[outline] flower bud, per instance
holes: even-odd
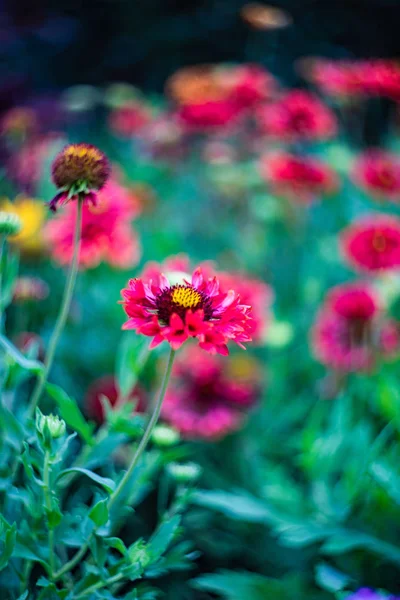
[[[184,463],[180,463],[172,462],[167,467],[169,474],[179,483],[194,483],[200,476],[202,472],[202,468],[198,464],[191,462]]]
[[[52,439],[57,439],[61,437],[65,434],[66,428],[65,421],[56,416],[52,414],[48,415],[43,415],[39,409],[37,409],[36,416],[36,428],[46,447],[50,446]]]
[[[151,438],[154,444],[159,447],[169,447],[174,445],[178,443],[180,439],[179,433],[172,427],[162,424],[155,427]]]
[[[21,231],[22,227],[22,223],[20,219],[16,214],[3,211],[0,211],[0,233],[6,236],[10,236],[17,235]]]

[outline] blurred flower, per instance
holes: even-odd
[[[379,149],[367,151],[360,156],[356,162],[352,171],[352,176],[357,185],[377,199],[400,200],[400,161],[397,156]]]
[[[51,151],[53,145],[59,139],[59,135],[54,133],[30,138],[12,155],[7,162],[7,174],[17,185],[28,193],[33,193],[35,185],[39,180],[42,174],[43,166]]]
[[[253,320],[250,314],[250,307],[241,303],[240,298],[232,289],[226,292],[220,291],[218,277],[205,278],[201,268],[197,268],[191,277],[181,278],[181,283],[173,283],[163,274],[146,281],[142,279],[131,279],[122,293],[124,310],[129,318],[122,329],[132,329],[139,333],[153,337],[150,347],[152,348],[166,340],[175,351],[190,337],[196,338],[201,348],[211,353],[219,353],[225,355],[229,353],[227,343],[231,340],[243,348],[243,342],[251,341],[250,333],[253,326]]]
[[[379,272],[381,271],[400,268],[400,219],[393,216],[375,214],[360,219],[342,231],[340,240],[341,248],[345,258],[355,269],[366,272]]]
[[[198,480],[201,475],[202,471],[201,466],[196,463],[192,462],[180,463],[172,462],[167,465],[167,470],[171,477],[176,481],[180,483],[192,483]]]
[[[0,124],[0,134],[8,137],[14,140],[21,141],[36,131],[38,125],[35,111],[26,107],[16,107],[9,110],[2,118]]]
[[[357,591],[345,597],[345,600],[399,600],[399,598],[394,596],[388,596],[387,594],[367,588],[362,588]]]
[[[207,102],[215,102],[226,98],[228,94],[226,89],[222,85],[216,73],[217,66],[213,65],[194,65],[196,66],[185,67],[180,69],[167,80],[166,87],[166,93],[177,103],[183,105],[188,105]]]
[[[178,123],[182,124],[187,132],[210,132],[219,130],[229,128],[238,123],[241,112],[240,107],[232,99],[221,99],[223,100],[207,101],[203,103],[187,104],[179,109],[176,116]]]
[[[49,293],[49,287],[45,281],[37,277],[32,277],[27,276],[23,277],[18,277],[15,284],[13,295],[13,302],[20,303],[34,300],[35,301],[42,300],[48,297]]]
[[[101,400],[102,396],[106,397],[112,407],[115,405],[118,399],[118,391],[115,378],[111,375],[105,375],[95,380],[87,390],[84,402],[85,410],[89,418],[100,424],[104,422],[105,415],[103,406]],[[144,412],[147,403],[146,394],[141,386],[137,386],[129,393],[129,400],[137,400],[137,404],[135,408],[136,412]]]
[[[188,439],[201,439],[214,440],[219,439],[236,430],[243,424],[246,411],[256,403],[260,389],[260,371],[258,363],[247,356],[244,364],[231,356],[227,362],[216,356],[204,354],[197,348],[187,348],[182,354],[178,355],[173,370],[172,378],[162,408],[162,417]]]
[[[138,131],[138,136],[148,152],[155,158],[171,161],[171,159],[181,158],[184,148],[182,143],[183,137],[183,130],[181,125],[169,115],[164,114],[150,121]]]
[[[270,318],[270,309],[273,298],[273,293],[270,286],[265,282],[242,273],[216,270],[215,265],[211,262],[201,262],[200,266],[205,278],[217,277],[219,284],[219,292],[225,294],[234,288],[239,297],[242,304],[251,306],[251,320],[248,324],[250,334],[254,343],[261,343],[265,340]],[[189,258],[185,253],[170,257],[161,264],[149,262],[144,266],[143,277],[147,279],[158,279],[163,271],[170,280],[179,281],[183,278],[187,278],[192,269]]]
[[[262,175],[278,195],[282,195],[296,201],[308,203],[322,196],[333,193],[338,187],[338,179],[335,172],[327,165],[316,159],[304,156],[282,152],[275,152],[277,153],[266,155],[261,158],[260,169]]]
[[[388,97],[395,100],[400,99],[400,65],[398,61],[388,59],[350,60],[333,61],[324,59],[307,59],[302,70],[304,74],[323,90],[327,94],[340,97],[370,96],[377,96]]]
[[[277,7],[259,3],[257,2],[251,2],[243,6],[241,10],[241,16],[243,20],[255,29],[264,30],[269,30],[280,29],[286,27],[292,23],[291,15]]]
[[[398,324],[384,315],[380,309],[375,292],[367,285],[363,283],[352,283],[337,286],[329,292],[317,317],[312,330],[312,345],[315,356],[322,363],[337,370],[346,371],[353,371],[368,370],[373,367],[378,357],[389,357],[400,352],[400,330]]]
[[[117,135],[121,137],[132,137],[151,121],[151,114],[147,108],[138,103],[131,103],[115,108],[109,116],[108,123],[111,130]]]
[[[22,228],[19,233],[10,237],[9,241],[15,244],[23,252],[29,254],[34,254],[40,252],[44,247],[44,242],[42,229],[44,224],[46,212],[44,204],[37,200],[23,196],[18,196],[12,204],[8,199],[3,199],[0,203],[1,209],[7,213],[17,216],[22,223]]]
[[[271,74],[260,66],[251,64],[245,64],[232,69],[232,72],[229,77],[230,87],[229,97],[236,105],[242,109],[250,109],[261,102],[266,100],[275,95],[277,87],[277,82]]]
[[[86,203],[90,203],[96,206],[97,196],[96,192],[102,189],[109,178],[110,172],[110,164],[105,154],[93,145],[83,143],[66,145],[61,152],[57,155],[52,164],[52,178],[55,185],[60,191],[49,204],[51,210],[56,212],[58,205],[62,205],[82,194]]]
[[[329,138],[336,134],[337,126],[336,118],[333,112],[311,93],[300,90],[293,90],[286,93],[279,101],[260,107],[256,115],[259,128],[262,133],[285,141],[310,140],[321,140]]]
[[[140,256],[140,248],[136,233],[131,227],[130,222],[137,214],[137,208],[129,192],[114,180],[110,180],[97,194],[97,206],[83,205],[81,243],[79,258],[79,265],[81,269],[93,268],[103,262],[119,268],[126,268],[137,264]],[[45,237],[49,244],[54,259],[61,264],[66,265],[70,263],[73,253],[73,239],[77,208],[76,203],[70,203],[65,210],[47,223],[44,231]]]

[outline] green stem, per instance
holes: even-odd
[[[153,413],[146,428],[145,432],[138,446],[128,469],[120,481],[117,487],[109,498],[108,507],[110,510],[119,497],[130,478],[141,457],[142,454],[145,449],[150,438],[153,430],[158,420],[160,413],[162,404],[166,391],[170,377],[175,356],[175,351],[171,348],[169,357],[164,377]]]
[[[43,486],[45,505],[49,514],[50,514],[52,510],[52,506],[50,486],[50,474],[51,470],[50,465],[50,452],[46,450],[45,456],[43,474]],[[51,578],[53,578],[55,560],[54,549],[54,530],[52,526],[48,523],[48,533],[49,555],[49,563]]]
[[[158,420],[162,404],[168,384],[171,373],[175,355],[175,351],[171,349],[169,358],[164,377],[157,400],[157,402],[142,439],[137,449],[130,465],[127,471],[121,480],[119,484],[109,499],[108,508],[110,509],[122,492],[127,482],[130,478],[142,454],[145,449],[150,438],[153,430]],[[54,575],[54,581],[56,581],[65,575],[69,571],[73,569],[80,561],[88,550],[91,540],[96,530],[93,530],[84,544],[76,554],[58,571]],[[92,587],[85,590],[84,594],[97,589]],[[81,595],[76,598],[82,597],[82,593]]]
[[[60,336],[64,328],[69,311],[78,270],[78,262],[81,238],[83,198],[78,197],[78,206],[73,243],[73,255],[65,287],[60,310],[49,344],[44,365],[44,369],[43,373],[38,380],[34,389],[29,406],[28,417],[32,418],[48,378],[48,375],[52,365],[55,353]]]
[[[106,587],[113,584],[118,582],[125,576],[124,573],[118,573],[118,574],[104,581],[99,581],[91,586],[87,588],[77,595],[73,597],[77,600],[90,594],[103,587]]]

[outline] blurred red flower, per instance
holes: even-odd
[[[352,171],[352,177],[356,184],[377,199],[400,200],[400,161],[397,156],[379,149],[367,151],[360,156],[356,162]]]

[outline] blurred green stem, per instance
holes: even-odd
[[[76,279],[78,268],[78,262],[81,238],[83,198],[79,196],[78,201],[78,205],[73,244],[73,256],[65,287],[60,310],[49,344],[44,365],[44,370],[37,382],[32,395],[29,407],[28,418],[32,418],[48,378],[49,372],[51,368],[59,339],[64,328],[69,311]]]
[[[109,498],[108,506],[109,511],[118,499],[130,478],[144,451],[151,436],[153,430],[158,420],[160,413],[162,404],[167,388],[170,377],[175,356],[175,351],[171,348],[169,357],[164,377],[154,409],[153,413],[146,428],[145,432],[139,444],[128,469],[120,481],[117,487]]]
[[[49,563],[51,578],[53,578],[55,558],[54,551],[54,531],[53,526],[49,523],[50,516],[52,509],[52,505],[50,483],[51,464],[50,457],[50,452],[47,450],[45,454],[43,474],[43,487],[45,506],[47,510],[48,530],[49,558]]]
[[[78,600],[94,592],[99,589],[116,583],[126,576],[124,573],[118,573],[118,574],[110,578],[105,581],[99,581],[91,586],[87,588],[77,595],[75,596],[75,600]]]

